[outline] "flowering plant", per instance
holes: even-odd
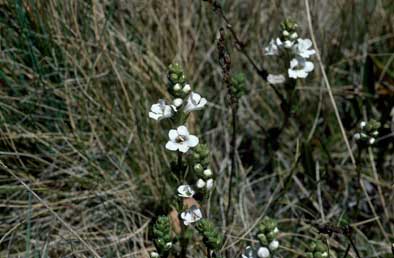
[[[165,145],[167,150],[177,153],[177,162],[172,163],[171,171],[179,184],[176,189],[176,194],[178,202],[171,206],[172,211],[170,216],[160,216],[154,227],[154,242],[157,250],[151,253],[151,257],[159,257],[164,258],[169,256],[173,252],[177,252],[181,257],[185,256],[188,247],[188,243],[193,236],[188,233],[195,224],[197,231],[201,234],[209,256],[216,255],[216,252],[221,248],[222,238],[211,222],[203,216],[202,203],[204,194],[212,190],[214,185],[214,174],[209,167],[209,151],[207,145],[201,144],[198,137],[190,133],[186,125],[189,116],[191,112],[201,110],[207,105],[207,100],[197,93],[193,91],[191,86],[186,82],[186,78],[182,69],[179,64],[173,64],[169,66],[168,81],[168,91],[173,98],[171,101],[159,100],[158,104],[153,104],[150,109],[149,117],[157,121],[168,119],[171,121],[171,128],[168,132],[169,139]],[[178,251],[176,248],[177,241],[179,245]],[[177,235],[173,239],[171,235]],[[199,198],[194,197],[198,194]]]
[[[314,65],[311,61],[307,60],[316,53],[314,49],[312,49],[312,41],[309,39],[301,39],[296,31],[298,26],[296,23],[290,20],[286,20],[281,25],[281,36],[271,40],[268,46],[264,50],[266,56],[276,56],[284,60],[288,71],[284,74],[283,70],[280,74],[269,74],[267,78],[268,82],[272,84],[280,84],[286,82],[286,77],[294,79],[302,78],[306,78],[310,72],[314,70]]]

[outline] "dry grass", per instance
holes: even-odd
[[[225,228],[224,210],[227,204],[228,177],[231,131],[225,90],[217,61],[216,35],[223,23],[205,2],[187,0],[111,1],[1,0],[0,5],[0,150],[0,196],[0,257],[94,257],[92,250],[102,257],[147,257],[152,245],[148,236],[149,223],[164,210],[162,188],[171,156],[163,147],[167,132],[148,118],[147,113],[151,103],[166,95],[166,71],[169,64],[175,61],[183,65],[192,85],[210,101],[209,108],[189,125],[212,149],[212,167],[219,175],[215,193],[211,196],[208,214],[228,236],[224,248],[236,257],[253,237],[253,225],[266,214],[279,220],[282,232],[280,257],[301,257],[308,240],[318,236],[315,226],[326,222],[337,224],[345,219],[354,226],[353,238],[363,257],[389,257],[394,236],[393,136],[383,137],[377,145],[356,158],[357,167],[362,171],[362,190],[355,181],[356,176],[319,70],[311,78],[297,85],[298,102],[293,108],[292,118],[278,141],[278,150],[271,149],[276,139],[270,139],[270,129],[283,121],[279,101],[272,90],[257,75],[244,57],[229,42],[234,72],[243,71],[247,79],[248,94],[240,101],[236,185],[234,192],[235,222]],[[393,134],[390,114],[394,101],[394,17],[394,5],[391,0],[330,1],[316,0],[310,2],[315,35],[347,135],[350,140],[359,120],[373,117],[385,123],[381,135]],[[262,57],[262,47],[277,33],[279,23],[288,16],[299,22],[304,36],[309,37],[304,1],[238,1],[223,1],[225,11],[242,40],[248,43],[246,50],[260,64],[270,67],[270,60]],[[347,248],[348,242],[344,236],[335,234],[331,237],[323,236],[339,254]],[[353,217],[356,192],[361,194],[360,215]],[[16,177],[20,179],[43,200],[35,198]],[[352,151],[357,152],[356,144],[351,140]],[[167,188],[167,195],[171,196],[173,189]],[[352,249],[349,256],[356,257]]]

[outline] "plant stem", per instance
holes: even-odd
[[[358,187],[358,189],[356,189],[356,205],[354,214],[354,218],[357,219],[358,215],[359,217],[360,207],[359,209],[361,193],[360,192],[362,188],[361,183],[361,169],[360,162],[362,150],[361,146],[358,146],[358,150],[356,160],[356,164],[357,180],[356,184]]]
[[[207,258],[211,258],[212,256],[211,255],[211,251],[209,247],[207,247]]]
[[[231,148],[230,154],[231,160],[231,171],[230,176],[229,189],[228,196],[229,202],[226,213],[226,217],[230,223],[233,219],[233,217],[234,213],[231,213],[231,217],[229,218],[231,207],[231,201],[233,185],[233,179],[235,174],[236,164],[236,145],[237,125],[237,119],[238,103],[236,100],[232,106],[232,127]]]

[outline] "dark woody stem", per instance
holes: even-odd
[[[231,223],[232,219],[232,216],[230,217],[232,193],[233,178],[235,174],[236,160],[235,156],[236,150],[236,140],[237,120],[238,100],[233,91],[233,85],[232,85],[230,72],[231,68],[231,58],[226,47],[225,42],[225,37],[224,30],[225,29],[221,28],[219,33],[220,36],[217,44],[219,55],[219,62],[222,69],[223,78],[223,82],[227,88],[232,117],[232,128],[231,145],[230,156],[231,162],[229,182],[228,200],[228,204],[226,210],[226,219],[227,223]]]
[[[246,50],[246,44],[240,40],[239,36],[237,34],[234,29],[229,20],[224,13],[224,12],[221,6],[217,1],[213,0],[202,0],[211,4],[214,10],[222,20],[226,23],[226,27],[230,32],[235,42],[235,45],[236,49],[244,55],[248,61],[252,66],[257,74],[265,81],[267,82],[268,72],[268,71],[258,65],[248,53]],[[273,89],[275,93],[282,102],[286,102],[286,100],[284,96],[278,90],[274,85],[270,84],[268,85]]]

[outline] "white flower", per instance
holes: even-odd
[[[293,49],[294,49],[295,54],[296,54],[304,58],[308,58],[316,53],[317,52],[313,49],[309,49],[312,47],[312,41],[309,39],[298,39],[297,42],[297,44],[295,44]]]
[[[182,91],[187,94],[188,93],[191,91],[191,86],[188,84],[187,84],[183,87]]]
[[[198,179],[196,184],[197,188],[201,189],[201,188],[205,187],[206,183],[203,179],[199,178],[201,179]]]
[[[189,148],[197,146],[199,142],[199,140],[196,136],[192,135],[189,134],[188,129],[184,126],[179,126],[176,130],[172,128],[169,132],[169,139],[170,139],[165,146],[168,150],[175,151],[179,150],[179,151],[184,153],[188,151],[190,149]]]
[[[211,169],[205,169],[203,172],[204,176],[209,177],[211,177],[213,173],[212,173]]]
[[[173,88],[175,90],[173,91],[178,91],[182,89],[182,86],[178,83],[176,84],[175,84]]]
[[[179,107],[183,104],[183,100],[181,98],[177,98],[173,100],[173,105],[178,108]]]
[[[257,252],[258,257],[262,258],[266,258],[270,256],[270,252],[269,252],[268,248],[264,247],[260,247]]]
[[[186,224],[186,226],[192,223],[199,221],[202,217],[202,213],[200,209],[195,206],[192,206],[191,208],[181,213],[181,217],[183,220],[185,226]]]
[[[264,52],[264,53],[266,56],[277,55],[279,54],[278,42],[278,38],[276,42],[274,41],[276,40],[272,39],[267,47],[265,47]],[[281,42],[280,39],[279,41]]]
[[[214,180],[212,179],[208,179],[206,183],[206,186],[207,190],[211,190],[213,186],[214,182]]]
[[[313,63],[302,58],[293,58],[290,63],[290,67],[288,70],[288,74],[290,78],[295,78],[293,79],[301,78],[305,78],[307,77],[309,72],[313,71],[314,67],[314,65]]]
[[[276,226],[273,231],[274,233],[278,233],[279,231],[279,230]]]
[[[151,112],[149,112],[149,117],[156,120],[160,120],[171,117],[173,115],[174,107],[169,105],[166,105],[164,100],[160,99],[158,103],[152,105],[151,108]]]
[[[360,122],[360,128],[362,129],[368,124],[364,121]]]
[[[373,137],[372,136],[369,140],[369,144],[371,145],[375,143],[376,139]]]
[[[192,112],[190,111],[200,110],[207,104],[207,100],[206,99],[201,97],[198,93],[191,92],[191,94],[190,94],[185,107],[184,110],[185,113]]]
[[[150,255],[151,258],[155,258],[159,257],[159,254],[156,252],[151,252]]]
[[[277,240],[273,240],[269,245],[269,249],[272,251],[274,251],[274,250],[278,249],[279,245],[279,242]]]
[[[322,253],[322,257],[328,257],[328,253],[327,252],[323,252],[325,253]]]
[[[182,185],[177,188],[178,194],[178,196],[185,198],[187,198],[192,197],[195,193],[193,189],[188,185]]]
[[[267,81],[271,84],[279,84],[284,83],[286,79],[284,75],[281,74],[277,75],[269,74],[267,78]]]

